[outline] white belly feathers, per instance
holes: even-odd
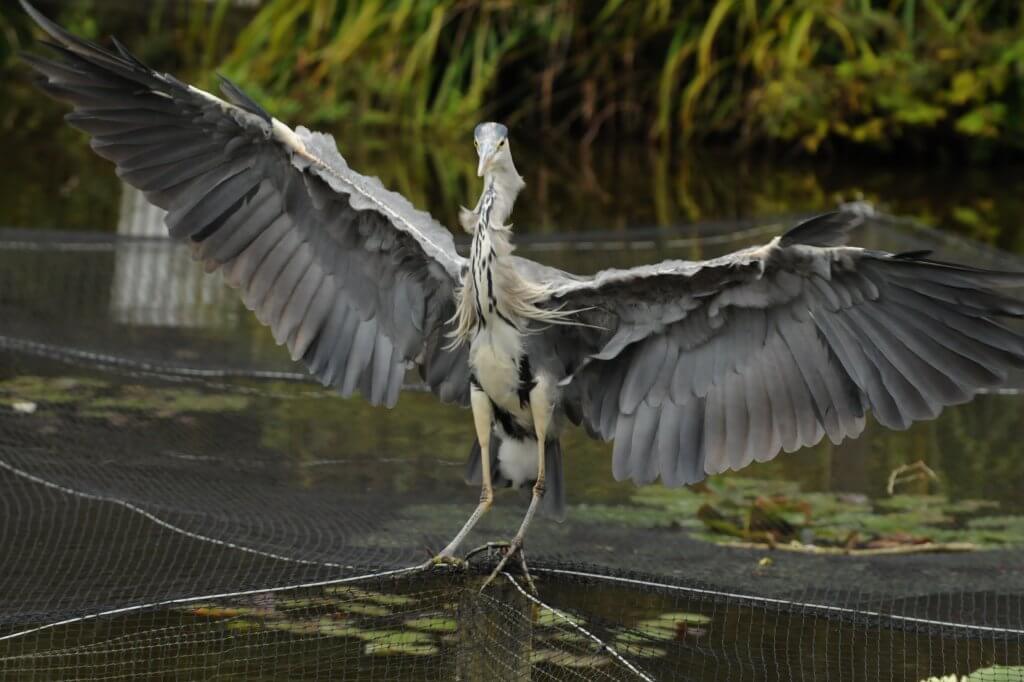
[[[510,481],[515,488],[521,487],[528,482],[536,480],[538,468],[538,453],[536,440],[532,438],[524,441],[517,441],[509,439],[503,439],[498,451],[499,468],[501,475]]]
[[[492,317],[486,327],[481,329],[471,343],[469,361],[475,376],[481,387],[494,404],[518,418],[521,423],[528,424],[532,423],[531,413],[528,405],[521,405],[518,393],[519,383],[519,359],[522,352],[522,346],[519,332],[498,317]]]
[[[537,478],[537,443],[533,433],[533,421],[530,406],[521,404],[519,393],[519,361],[522,351],[521,337],[518,331],[496,316],[490,319],[486,327],[482,328],[472,341],[469,360],[477,381],[482,389],[497,407],[507,412],[518,422],[524,425],[530,436],[523,440],[515,440],[502,433],[500,424],[494,423],[503,439],[498,451],[499,472],[517,488]]]

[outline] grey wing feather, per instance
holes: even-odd
[[[981,389],[1001,384],[1011,368],[1024,366],[1024,336],[1000,324],[1000,318],[1024,317],[1024,302],[1002,291],[1024,285],[1024,274],[989,271],[930,260],[925,253],[893,254],[844,246],[851,230],[864,220],[859,214],[832,213],[805,221],[771,243],[704,262],[671,261],[629,270],[608,270],[586,279],[544,270],[553,304],[579,311],[580,326],[556,326],[544,331],[566,372],[568,411],[594,435],[615,441],[612,464],[614,477],[647,484],[659,476],[666,485],[680,485],[819,442],[825,436],[836,443],[861,434],[869,410],[885,427],[901,429],[918,420],[934,418],[945,406],[966,402]]]
[[[347,396],[358,390],[374,404],[394,405],[405,369],[416,364],[432,389],[445,401],[468,403],[468,367],[465,348],[449,349],[447,333],[464,259],[456,253],[452,234],[401,196],[350,169],[329,136],[300,128],[293,132],[274,119],[235,85],[222,78],[225,101],[147,68],[118,44],[117,55],[68,33],[23,2],[26,11],[55,41],[56,61],[26,55],[25,61],[42,75],[41,89],[74,105],[67,121],[93,136],[92,149],[115,163],[122,179],[142,190],[150,202],[168,210],[166,221],[171,237],[187,242],[209,272],[221,268],[228,283],[238,288],[245,304],[320,381]]]

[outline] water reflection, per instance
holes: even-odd
[[[116,235],[126,238],[115,251],[110,299],[110,317],[117,324],[148,326],[199,327],[230,324],[234,317],[226,308],[234,309],[233,293],[225,286],[219,273],[207,276],[184,249],[168,250],[162,242],[166,239],[165,212],[149,203],[142,192],[123,183]]]
[[[910,167],[845,159],[830,164],[737,157],[726,151],[712,149],[679,151],[635,145],[605,146],[583,151],[569,141],[537,140],[525,130],[513,130],[513,151],[527,183],[513,218],[519,234],[608,231],[624,233],[653,228],[684,230],[692,222],[727,221],[826,210],[845,200],[863,198],[890,212],[908,216],[1017,253],[1024,253],[1024,231],[1018,217],[1024,213],[1024,174],[1012,168]],[[115,231],[121,187],[109,164],[92,153],[85,135],[71,129],[60,120],[61,105],[21,91],[21,107],[31,106],[34,127],[13,129],[4,137],[8,153],[0,164],[0,225]],[[449,226],[457,227],[457,209],[480,194],[474,151],[469,140],[375,136],[351,129],[334,131],[342,154],[361,174],[374,175]],[[15,81],[8,88],[27,90],[27,82]]]

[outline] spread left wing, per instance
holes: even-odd
[[[989,271],[930,260],[922,253],[894,254],[845,246],[847,233],[862,220],[849,213],[830,213],[807,221],[766,245],[703,262],[672,261],[628,270],[608,270],[589,278],[545,277],[554,292],[552,303],[579,312],[580,326],[557,325],[540,332],[565,368],[566,411],[572,420],[583,423],[592,435],[614,441],[614,477],[648,484],[660,476],[665,485],[680,485],[819,442],[826,435],[835,443],[861,434],[868,410],[886,427],[903,430],[916,420],[935,418],[944,406],[966,402],[981,389],[1002,383],[1011,368],[1024,366],[1024,336],[1000,323],[999,318],[1024,316],[1024,302],[1003,293],[1006,288],[1024,286],[1024,274]]]
[[[449,349],[447,333],[464,259],[457,254],[450,232],[375,179],[351,171],[330,136],[299,128],[293,132],[226,80],[221,87],[229,102],[146,67],[115,41],[116,54],[75,36],[43,17],[23,0],[22,6],[51,38],[57,61],[25,54],[24,59],[43,76],[40,88],[75,107],[66,120],[92,136],[92,149],[116,164],[119,177],[143,191],[150,202],[167,210],[166,224],[172,237],[187,242],[208,270],[222,269],[228,283],[239,289],[244,303],[320,381],[347,396],[358,390],[374,404],[395,404],[407,368],[417,364],[429,387],[444,401],[468,403],[468,367],[465,348]]]

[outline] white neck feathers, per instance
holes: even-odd
[[[569,314],[558,309],[546,309],[537,305],[551,297],[548,286],[525,279],[516,268],[512,258],[511,229],[505,223],[509,217],[517,195],[525,184],[512,167],[512,173],[489,173],[485,178],[485,188],[474,212],[465,211],[461,217],[465,228],[474,234],[470,257],[469,270],[463,278],[461,289],[457,293],[457,309],[454,318],[456,328],[452,334],[452,347],[471,341],[479,330],[491,324],[507,324],[521,333],[526,333],[529,322],[566,323]],[[470,230],[467,224],[469,216],[475,218]]]
[[[510,158],[498,165],[484,176],[484,190],[478,203],[472,211],[464,208],[460,211],[459,220],[464,230],[471,234],[475,232],[481,217],[481,210],[484,199],[489,190],[493,189],[493,203],[488,224],[492,229],[499,226],[505,226],[511,215],[513,207],[519,193],[525,186],[525,182],[516,170]]]

